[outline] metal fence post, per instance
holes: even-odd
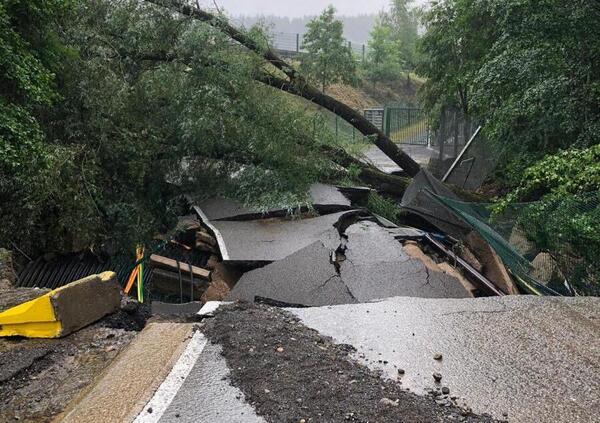
[[[390,138],[391,128],[391,124],[390,120],[391,114],[390,110],[392,109],[386,107],[384,110],[384,119],[385,135]]]
[[[459,152],[458,146],[459,138],[459,134],[458,121],[459,117],[458,110],[455,109],[454,112],[453,133],[454,132],[453,136],[454,152],[454,157],[457,157]]]
[[[296,52],[299,53],[300,45],[300,34],[298,33],[296,33]]]
[[[444,157],[445,135],[446,110],[446,108],[442,106],[440,119],[439,140],[439,154],[440,166],[442,161],[443,163]]]
[[[365,63],[366,55],[366,47],[364,43],[362,46],[362,60],[363,64]]]

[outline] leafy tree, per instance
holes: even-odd
[[[421,90],[424,106],[431,109],[441,105],[455,105],[460,107],[466,115],[470,112],[470,97],[474,78],[497,35],[487,7],[490,1],[482,2],[478,6],[474,0],[443,0],[432,7],[422,18],[427,30],[417,45],[421,57],[415,70],[427,79]]]
[[[398,78],[402,70],[403,62],[401,56],[400,42],[392,36],[392,28],[384,22],[381,16],[377,21],[371,33],[371,37],[369,41],[369,45],[366,67],[366,74],[368,79],[374,82],[386,81]]]
[[[487,134],[493,140],[503,144],[517,156],[529,153],[533,159],[572,145],[586,146],[596,144],[600,139],[600,111],[598,107],[600,79],[600,34],[595,30],[600,20],[600,9],[597,2],[578,0],[567,4],[559,0],[532,1],[508,0],[445,0],[435,5],[426,15],[424,20],[427,31],[419,45],[423,58],[418,67],[419,73],[427,78],[424,90],[424,97],[429,107],[444,103],[459,103],[465,112],[471,112],[484,121]]]
[[[390,6],[390,11],[382,14],[382,24],[387,26],[390,29],[393,42],[397,44],[401,58],[408,69],[412,69],[416,61],[416,45],[418,38],[418,24],[419,26],[418,11],[412,6],[413,0],[392,0]]]
[[[71,5],[69,1],[53,0],[49,1],[3,1],[0,5],[0,219],[0,237],[12,239],[17,231],[26,230],[12,225],[18,218],[22,221],[30,218],[37,204],[47,196],[47,186],[52,183],[49,172],[56,157],[46,144],[41,123],[43,117],[42,108],[49,108],[59,97],[54,82],[54,71],[58,69],[64,50],[58,39],[53,23],[61,18]]]
[[[598,217],[600,212],[597,193],[600,188],[598,147],[600,143],[600,34],[597,29],[600,22],[600,5],[597,1],[577,0],[568,3],[558,0],[443,0],[436,4],[423,16],[427,31],[419,43],[421,58],[417,70],[426,80],[422,94],[427,107],[432,110],[444,104],[456,104],[483,123],[485,135],[502,150],[502,160],[496,176],[507,195],[498,204],[500,210],[517,201],[535,201],[523,216],[532,239],[542,248],[555,252],[568,250],[569,261],[581,263],[585,291],[598,293],[597,252],[600,245]]]
[[[303,40],[303,47],[307,52],[301,59],[301,70],[320,85],[323,91],[330,85],[338,82],[353,83],[355,79],[356,65],[351,50],[347,45],[343,37],[343,25],[341,21],[335,19],[335,9],[330,5],[321,15],[310,21],[307,25],[307,30]]]
[[[278,91],[256,83],[253,76],[263,70],[263,63],[237,46],[210,25],[193,21],[172,13],[167,9],[132,0],[118,2],[92,0],[77,2],[68,22],[60,26],[58,20],[49,21],[48,26],[67,53],[55,56],[58,71],[54,79],[46,66],[47,82],[39,92],[51,91],[48,98],[23,108],[30,114],[20,127],[9,122],[9,130],[27,128],[38,137],[37,151],[30,149],[20,157],[39,160],[46,163],[30,165],[37,172],[28,180],[45,181],[27,186],[19,181],[12,168],[2,173],[2,187],[21,186],[11,198],[2,193],[0,245],[11,241],[30,254],[49,251],[78,251],[88,246],[116,246],[131,252],[136,242],[148,240],[173,226],[181,195],[197,198],[224,194],[263,207],[278,205],[292,209],[306,202],[308,187],[315,181],[333,178],[335,168],[321,153],[321,145],[336,142],[328,128],[308,115],[303,108]],[[29,196],[6,207],[4,198],[19,199],[24,192]],[[1,78],[4,84],[10,74],[3,66]],[[1,160],[26,164],[12,159],[3,151]],[[15,95],[9,100],[24,103],[23,97]],[[29,139],[23,129],[19,143]],[[3,110],[0,119],[12,116]],[[36,119],[37,126],[25,126]],[[9,143],[9,155],[15,149]]]

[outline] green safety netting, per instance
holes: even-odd
[[[426,190],[428,196],[449,209],[462,221],[478,232],[493,248],[516,279],[517,283],[528,292],[543,295],[572,295],[578,292],[595,295],[600,292],[600,192],[542,200],[534,202],[512,204],[502,208],[490,203],[467,203]]]

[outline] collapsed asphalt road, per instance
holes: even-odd
[[[355,350],[351,346],[334,344],[331,340],[306,327],[295,317],[283,310],[263,305],[235,304],[222,309],[201,330],[212,343],[219,344],[230,371],[230,383],[242,392],[246,401],[252,405],[258,415],[271,422],[433,422],[452,421],[485,422],[494,421],[491,417],[475,415],[452,404],[446,395],[437,392],[435,396],[418,396],[403,389],[399,372],[398,380],[382,379],[380,374],[358,363],[348,355]]]

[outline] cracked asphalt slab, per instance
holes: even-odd
[[[214,318],[207,321],[201,329],[211,343],[217,344],[230,372],[229,381],[232,386],[240,391],[247,402],[252,405],[257,415],[269,422],[408,422],[445,422],[450,421],[489,422],[494,421],[490,416],[472,414],[467,409],[456,406],[440,393],[435,396],[420,396],[407,391],[397,379],[382,378],[380,372],[370,369],[353,358],[354,347],[346,344],[338,344],[302,324],[297,317],[284,310],[264,305],[251,305],[244,302],[220,308]]]
[[[280,302],[308,306],[318,306],[356,303],[397,296],[407,296],[433,298],[465,298],[471,296],[457,279],[441,271],[432,273],[422,260],[410,257],[400,244],[388,230],[371,221],[362,221],[349,225],[341,235],[333,226],[324,232],[329,234],[326,242],[318,241],[276,262],[244,274],[226,299],[252,301],[259,297]],[[338,241],[333,241],[334,234]]]
[[[318,306],[334,304],[343,304],[356,302],[352,295],[337,273],[335,267],[330,263],[331,249],[325,247],[322,242],[318,241],[284,259],[262,268],[247,272],[229,294],[226,300],[243,300],[251,302],[257,297],[265,298],[290,304],[300,304],[308,306]]]

